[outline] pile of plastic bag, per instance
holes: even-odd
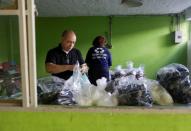
[[[122,66],[120,65],[117,66],[114,71],[110,71],[111,75],[111,80],[116,80],[114,79],[119,78],[125,76],[133,75],[138,79],[142,78],[143,76],[144,78],[144,67],[145,66],[141,65],[137,68],[134,68],[133,66],[133,62],[129,61],[128,63],[127,61],[127,64],[126,68],[122,68]]]
[[[157,74],[157,79],[162,86],[170,93],[174,101],[174,102],[179,103],[186,104],[191,103],[191,85],[189,77],[189,70],[183,65],[174,63],[166,66],[160,69]]]
[[[151,93],[146,84],[144,80],[144,67],[141,65],[140,67],[136,68],[133,67],[133,63],[132,62],[128,62],[127,65],[127,67],[123,69],[121,66],[117,66],[111,77],[112,79],[109,83],[106,89],[106,91],[116,94],[118,101],[119,105],[140,106],[144,106],[151,107],[153,102],[151,95]]]
[[[133,67],[133,62],[127,62],[127,64],[126,68],[122,68],[121,66],[117,66],[117,67],[113,73],[112,71],[112,79],[108,84],[106,91],[113,93],[117,92],[117,96],[119,105],[127,105],[140,106],[144,106],[151,107],[154,102],[154,104],[163,105],[171,105],[173,104],[173,100],[171,96],[167,91],[166,89],[161,86],[158,82],[154,80],[148,79],[144,76],[144,67],[142,64],[140,67],[136,68]]]
[[[77,63],[74,69],[73,74],[67,81],[65,81],[59,78],[55,77],[51,77],[43,78],[38,80],[38,94],[39,102],[45,104],[51,104],[70,105],[91,106],[115,106],[117,105],[117,101],[115,96],[110,93],[105,91],[106,85],[107,87],[107,82],[105,78],[104,78],[97,80],[97,86],[92,85],[89,81],[87,76],[86,75],[81,73],[80,70],[79,64]]]
[[[171,105],[175,102],[180,103],[190,103],[191,99],[191,84],[189,78],[189,73],[188,69],[184,66],[179,64],[172,64],[160,69],[157,74],[157,80],[159,81],[148,79],[144,76],[144,68],[142,65],[138,68],[134,68],[132,62],[128,62],[125,68],[118,66],[111,74],[111,79],[108,84],[106,78],[102,78],[97,80],[97,86],[93,85],[89,82],[88,77],[80,72],[80,68],[78,62],[74,69],[72,77],[71,77],[66,81],[57,77],[52,77],[54,76],[43,78],[38,80],[38,94],[39,102],[45,104],[75,105],[84,106],[115,106],[120,105],[137,106],[141,106],[152,107],[153,104],[164,105]]]
[[[0,63],[0,98],[3,99],[20,99],[22,94],[21,93],[21,78],[20,71],[18,65],[17,66],[15,62],[2,62],[4,63]]]

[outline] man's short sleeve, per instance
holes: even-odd
[[[56,57],[54,53],[50,50],[51,51],[48,51],[46,58],[45,63],[52,63],[56,64]]]
[[[78,50],[76,50],[78,58],[79,64],[81,65],[85,63],[82,56],[81,52]]]

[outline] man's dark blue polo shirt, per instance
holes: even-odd
[[[77,63],[77,61],[78,61],[80,65],[84,64],[84,61],[82,57],[81,52],[77,49],[74,48],[67,53],[64,52],[61,46],[61,44],[59,44],[59,46],[55,48],[49,50],[47,54],[45,63],[51,63],[59,65],[73,65]],[[51,75],[56,76],[62,78],[66,80],[72,76],[73,72],[74,71],[67,71],[63,72],[54,74]]]

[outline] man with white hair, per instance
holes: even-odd
[[[72,76],[74,67],[77,62],[78,61],[81,67],[81,71],[83,72],[87,72],[87,67],[82,57],[81,53],[78,49],[74,48],[76,41],[76,35],[74,31],[70,30],[65,30],[62,34],[62,39],[60,44],[55,48],[49,50],[47,54],[45,63],[46,67],[46,71],[54,76],[56,76],[66,80]]]

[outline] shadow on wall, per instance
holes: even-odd
[[[151,78],[155,78],[156,73],[159,68],[167,64],[176,62],[186,65],[187,39],[187,32],[188,28],[187,23],[182,23],[185,36],[185,39],[183,43],[178,45],[174,43],[172,38],[172,34],[170,30],[171,22],[171,18],[167,16],[155,16],[151,17],[147,16],[143,16],[137,17],[130,16],[128,17],[117,17],[113,19],[113,31],[112,44],[113,46],[112,53],[114,61],[113,69],[118,63],[125,66],[126,61],[130,60],[134,62],[137,67],[140,63],[145,65],[145,69],[147,76]]]

